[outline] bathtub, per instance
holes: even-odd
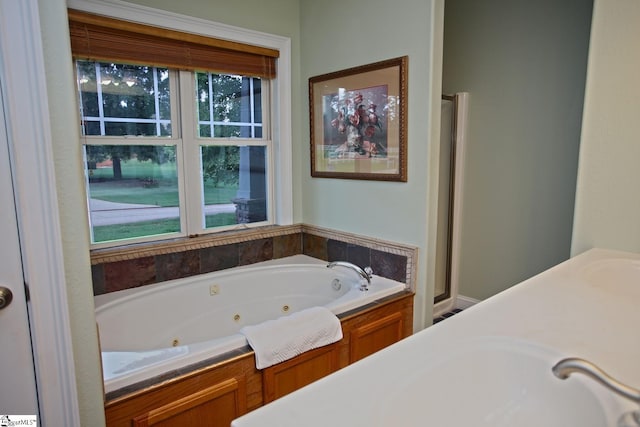
[[[100,338],[105,392],[108,393],[131,385],[247,346],[247,340],[238,332],[243,326],[255,324],[315,306],[325,306],[337,315],[341,314],[406,289],[406,284],[374,275],[368,291],[359,291],[359,277],[355,272],[343,267],[327,268],[326,262],[303,255],[289,257],[250,265],[96,296],[96,316]]]

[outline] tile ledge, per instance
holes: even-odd
[[[244,230],[236,230],[219,233],[203,235],[195,237],[185,237],[158,242],[125,245],[118,247],[102,249],[91,250],[91,264],[93,265],[128,260],[149,256],[154,256],[218,246],[249,241],[266,238],[298,233],[302,231],[302,224],[296,224],[288,226],[269,226]]]

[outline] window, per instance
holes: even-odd
[[[97,5],[85,0],[70,0],[68,12],[71,47],[78,74],[78,91],[83,117],[83,143],[87,176],[87,196],[90,204],[93,247],[119,246],[136,242],[158,240],[268,224],[288,225],[293,223],[291,135],[290,39],[158,10],[151,13],[126,3]],[[115,221],[107,217],[119,215],[113,203],[123,203],[128,208],[124,220],[132,224],[116,224],[109,230],[99,225]],[[121,186],[120,194],[107,184],[115,182],[114,174],[136,186]],[[162,225],[150,215],[162,215]],[[225,108],[219,108],[222,99],[229,101]],[[154,222],[144,224],[141,217]]]
[[[269,138],[269,81],[257,77],[192,71],[179,71],[169,68],[108,62],[76,60],[76,66],[85,160],[92,242],[101,247],[139,241],[155,240],[272,223],[271,169],[272,142]]]
[[[78,73],[78,91],[83,119],[83,142],[94,248],[165,239],[268,224],[293,224],[293,199],[291,136],[291,44],[289,38],[239,28],[160,10],[151,13],[126,3],[96,5],[86,0],[69,0],[68,16],[71,47]],[[115,220],[107,218],[118,214],[113,203],[123,203],[128,209],[124,220],[132,224],[113,224],[112,231],[99,226]],[[120,194],[107,184],[129,180],[130,187],[121,185]],[[153,217],[151,213],[162,216],[162,225]],[[152,222],[144,225],[141,216]]]

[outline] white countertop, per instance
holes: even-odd
[[[615,378],[633,387],[640,388],[640,263],[640,254],[597,249],[592,249],[517,285],[454,316],[308,386],[239,418],[232,423],[232,427],[273,426],[309,427],[318,426],[364,426],[381,425],[378,407],[391,394],[397,399],[403,388],[397,384],[415,375],[429,360],[445,358],[462,343],[488,336],[505,336],[551,348],[563,357],[581,357],[595,363]],[[434,379],[411,389],[411,395],[401,397],[407,405],[420,406],[420,396],[446,389]],[[428,415],[418,413],[423,425],[429,420]]]

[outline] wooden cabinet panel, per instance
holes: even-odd
[[[107,427],[157,426],[172,426],[176,427],[191,426],[229,426],[230,420],[262,405],[262,379],[255,367],[253,354],[247,355],[201,369],[171,380],[159,383],[132,393],[107,401],[105,409]]]
[[[336,343],[309,351],[292,359],[264,369],[263,374],[264,403],[270,402],[291,392],[296,390],[333,372],[338,369],[338,344]]]
[[[402,313],[396,312],[372,322],[353,329],[350,333],[350,363],[357,361],[386,347],[402,339],[404,326]]]
[[[135,417],[132,421],[133,427],[146,427],[195,426],[228,427],[232,420],[246,412],[246,393],[244,381],[232,378],[154,409]]]

